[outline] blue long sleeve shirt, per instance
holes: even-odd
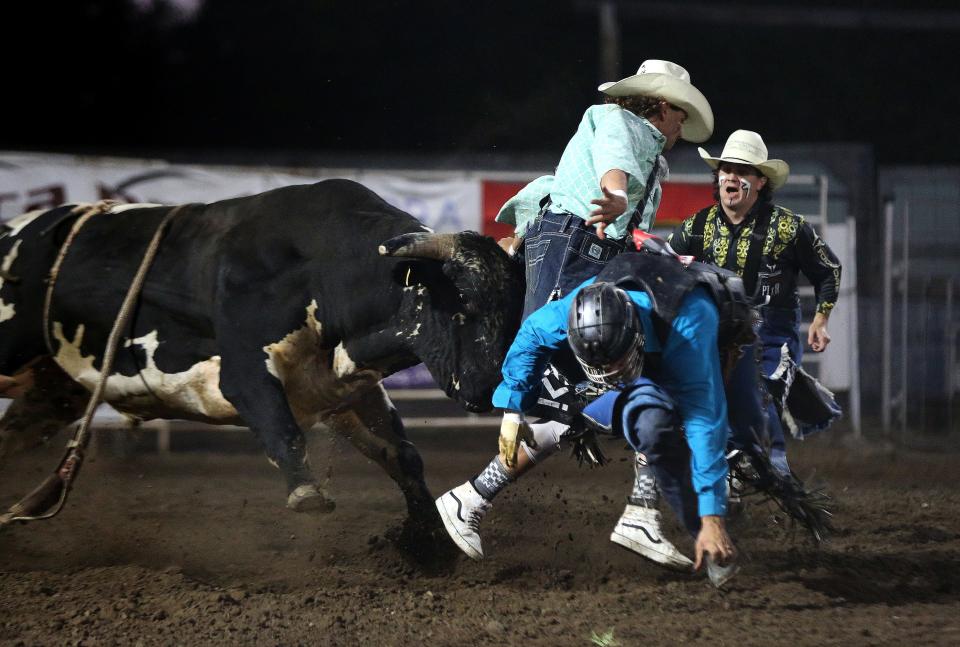
[[[693,485],[697,495],[700,515],[724,515],[726,510],[726,486],[727,466],[725,448],[729,433],[726,402],[717,346],[718,312],[709,295],[701,288],[696,288],[684,298],[662,349],[653,327],[651,316],[652,306],[649,296],[643,292],[626,290],[634,303],[645,335],[645,351],[661,352],[662,366],[659,384],[676,402],[682,419],[689,448]],[[548,303],[534,313],[523,323],[505,359],[502,371],[503,380],[493,395],[493,406],[525,412],[537,403],[542,375],[552,353],[566,343],[568,311],[576,293],[595,279],[590,279],[562,299]]]

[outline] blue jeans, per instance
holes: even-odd
[[[803,353],[803,346],[800,336],[801,313],[799,309],[785,309],[762,307],[761,312],[762,321],[758,332],[762,346],[762,367],[765,377],[773,374],[780,362],[780,349],[785,343],[794,362],[800,366]],[[768,427],[771,445],[770,455],[771,463],[779,470],[785,472],[789,471],[786,455],[786,444],[784,430],[774,404],[770,402],[767,407]]]
[[[531,225],[525,234],[523,251],[526,265],[526,295],[523,314],[524,319],[548,302],[563,297],[586,280],[596,276],[612,258],[624,250],[625,241],[608,238],[602,240],[598,238],[592,225],[586,225],[584,219],[568,213],[556,213],[548,210]]]
[[[780,364],[780,349],[786,343],[793,360],[799,363],[803,350],[799,334],[800,310],[763,307],[761,311],[762,320],[758,330],[758,342],[744,349],[744,355],[733,369],[726,387],[731,433],[731,446],[740,449],[756,446],[762,447],[769,442],[771,463],[782,473],[789,473],[785,436],[780,418],[772,401],[764,406],[764,386],[761,381],[761,375],[770,376]]]
[[[635,451],[643,453],[657,481],[657,486],[676,516],[693,537],[699,532],[701,523],[697,498],[693,488],[690,464],[690,450],[682,430],[680,417],[672,398],[660,387],[649,379],[641,377],[622,391],[609,391],[586,406],[582,413],[617,434],[621,434]]]

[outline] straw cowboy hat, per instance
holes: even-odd
[[[703,147],[698,148],[699,154],[711,168],[717,169],[722,162],[727,162],[737,164],[744,164],[755,167],[768,179],[772,190],[776,190],[786,183],[789,173],[789,166],[785,161],[777,159],[768,159],[768,151],[760,135],[756,132],[744,130],[737,130],[732,133],[727,140],[720,157],[711,157]]]
[[[706,141],[713,132],[714,118],[710,105],[704,95],[690,83],[690,75],[683,67],[668,61],[651,59],[643,62],[636,74],[616,82],[607,82],[598,87],[599,91],[614,97],[643,95],[653,97],[661,97],[669,103],[682,109],[688,114],[681,130],[681,139],[697,143]]]

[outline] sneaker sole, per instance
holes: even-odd
[[[474,548],[459,534],[453,521],[450,517],[445,507],[442,503],[442,497],[435,500],[435,505],[438,511],[446,531],[453,542],[470,558],[474,560],[479,561],[483,559],[483,554]]]
[[[663,553],[641,543],[632,540],[614,531],[610,536],[610,541],[661,565],[680,570],[688,570],[692,568],[694,564],[691,560],[682,561],[672,556]]]

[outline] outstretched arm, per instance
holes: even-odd
[[[728,437],[727,411],[717,345],[718,314],[715,305],[701,289],[696,289],[687,296],[674,322],[663,353],[665,388],[675,396],[684,424],[687,441],[691,451],[691,467],[693,484],[698,497],[701,526],[695,545],[696,557],[695,568],[699,569],[708,555],[720,566],[735,558],[736,551],[725,528],[727,464],[724,451]]]
[[[628,209],[627,184],[627,173],[618,169],[612,169],[604,173],[600,183],[602,198],[591,200],[591,203],[597,207],[590,213],[590,218],[586,220],[586,225],[596,224],[597,236],[601,239],[605,239],[605,230],[607,226],[622,215]]]
[[[817,302],[817,311],[813,321],[808,330],[808,343],[815,352],[823,352],[831,340],[827,327],[827,321],[839,295],[841,272],[841,264],[834,253],[809,224],[804,222],[800,227],[797,237],[797,256],[801,270],[814,286]]]

